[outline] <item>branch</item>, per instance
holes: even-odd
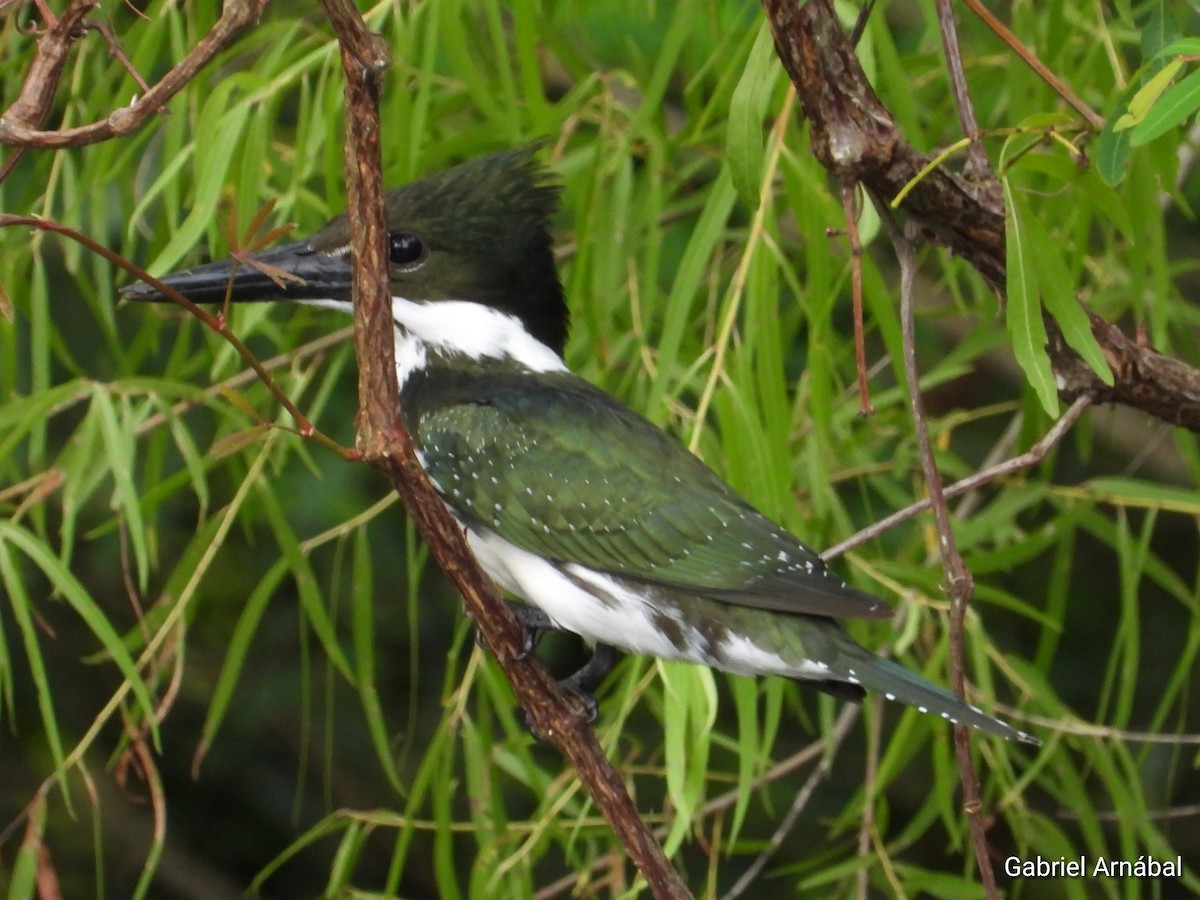
[[[67,129],[44,131],[38,130],[51,105],[71,46],[86,30],[85,16],[98,0],[74,0],[67,11],[46,31],[38,42],[37,53],[24,82],[20,96],[0,117],[0,144],[41,149],[83,146],[130,133],[157,112],[219,52],[232,43],[241,32],[258,21],[269,0],[227,0],[220,18],[192,51],[141,97],[134,97],[128,106],[115,110],[104,120]]]
[[[792,0],[763,0],[781,61],[789,73],[811,125],[811,144],[815,156],[839,182],[858,181],[882,199],[906,193],[898,207],[919,229],[923,237],[965,259],[1003,299],[1006,281],[1004,211],[1000,184],[993,178],[970,180],[937,165],[922,175],[933,159],[910,146],[870,84],[828,0],[809,0],[798,7]],[[1125,335],[1116,327],[1089,311],[1092,329],[1112,368],[1116,384],[1107,386],[1063,340],[1055,321],[1047,314],[1048,348],[1053,369],[1060,382],[1059,395],[1067,404],[1086,394],[1100,402],[1117,403],[1139,409],[1177,426],[1200,434],[1200,370],[1157,352]],[[1058,82],[1052,82],[1069,103],[1074,95]]]
[[[358,355],[360,404],[358,446],[365,459],[388,475],[441,567],[462,594],[466,610],[512,684],[534,727],[563,753],[658,898],[687,898],[691,895],[634,807],[620,776],[609,763],[582,711],[560,688],[536,657],[525,651],[520,626],[470,552],[462,530],[434,490],[417,459],[414,448],[399,419],[390,288],[387,276],[386,233],[380,162],[379,78],[388,61],[386,44],[368,29],[350,0],[322,0],[338,36],[346,78],[346,163],[348,207],[358,213],[350,218],[352,255],[358,267],[354,285],[356,350]]]
[[[791,0],[763,0],[779,57],[796,87],[806,115],[810,120],[812,152],[839,182],[857,181],[884,198],[896,197],[932,160],[906,143],[890,112],[875,94],[828,0],[810,0],[799,7]],[[992,180],[973,182],[939,166],[911,187],[901,209],[920,226],[925,237],[968,259],[991,285],[1000,288],[1004,283],[1004,210],[1000,186]]]
[[[970,141],[967,150],[967,162],[963,170],[974,180],[992,177],[992,170],[981,137],[969,91],[960,51],[951,0],[936,0],[935,7],[951,84],[962,132]]]
[[[1056,321],[1048,315],[1044,316],[1048,337],[1048,348],[1053,370],[1059,380],[1059,396],[1070,401],[1082,396],[1092,396],[1096,402],[1121,404],[1141,410],[1169,423],[1200,434],[1200,371],[1187,363],[1160,353],[1140,340],[1131,339],[1118,328],[1091,311],[1087,311],[1093,334],[1100,345],[1114,377],[1114,385],[1105,385],[1095,373],[1066,343]]]

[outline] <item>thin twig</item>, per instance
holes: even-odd
[[[827,753],[805,782],[796,796],[791,807],[769,840],[766,847],[729,891],[722,896],[721,900],[735,900],[754,883],[789,833],[821,782],[829,773],[831,759],[858,717],[859,711],[855,704],[843,708],[831,731],[826,745]]]
[[[172,302],[182,307],[229,343],[297,423],[297,433],[302,437],[314,439],[341,455],[345,455],[345,448],[316,428],[274,381],[261,362],[229,327],[226,317],[222,314],[213,315],[171,287],[151,276],[143,269],[80,231],[47,219],[0,214],[0,227],[28,226],[62,235],[71,239],[150,285]]]
[[[951,687],[961,697],[965,696],[964,637],[964,619],[973,589],[973,582],[957,546],[950,524],[950,517],[929,435],[920,388],[916,348],[914,301],[914,285],[917,266],[915,244],[908,234],[902,233],[883,204],[875,201],[894,246],[900,266],[901,282],[900,309],[905,376],[916,438],[939,540],[939,549],[946,578],[946,590],[951,601],[949,657]],[[996,900],[999,896],[987,840],[978,781],[970,751],[969,728],[956,724],[954,730],[955,748],[963,791],[963,808],[967,817],[982,884],[990,900]]]
[[[1084,117],[1092,127],[1098,131],[1104,127],[1105,120],[1087,105],[1030,50],[993,14],[978,0],[962,0],[1015,54],[1066,102]]]
[[[943,499],[948,499],[968,493],[994,480],[1041,463],[1052,449],[1056,446],[1079,418],[1092,404],[1090,396],[1080,396],[1068,407],[1055,425],[1036,443],[1026,452],[966,477],[942,490]],[[931,507],[932,500],[926,497],[872,524],[822,553],[822,559],[831,559],[848,552]]]
[[[46,149],[82,146],[130,133],[155,114],[219,52],[231,44],[241,32],[258,21],[268,0],[226,0],[221,17],[189,53],[142,96],[133,98],[129,105],[113,111],[106,119],[72,128],[44,131],[38,130],[52,104],[65,61],[75,39],[83,33],[82,26],[86,13],[97,4],[94,0],[76,0],[68,9],[72,19],[65,25],[67,13],[39,40],[37,52],[17,100],[0,115],[0,144]]]
[[[963,66],[951,0],[936,0],[936,12],[953,94],[962,132],[969,140],[964,174],[970,179],[994,178],[981,138]]]

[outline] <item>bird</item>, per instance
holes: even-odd
[[[838,619],[888,617],[890,606],[835,574],[817,553],[756,508],[660,427],[566,367],[569,309],[556,265],[550,223],[558,208],[560,186],[531,145],[484,155],[390,191],[385,196],[399,414],[425,471],[489,577],[521,601],[513,604],[531,647],[541,630],[573,632],[595,648],[588,662],[564,684],[588,698],[624,652],[696,663],[739,675],[789,677],[844,700],[861,701],[866,691],[1005,739],[1036,745],[1040,741],[853,640]],[[161,282],[197,303],[288,301],[353,313],[349,218],[343,212],[311,236],[235,260],[208,263],[161,277]],[[160,302],[168,298],[146,283],[123,288],[125,299]]]

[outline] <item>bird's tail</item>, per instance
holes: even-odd
[[[1011,740],[1039,746],[1040,741],[1028,733],[1021,731],[967,703],[949,691],[930,682],[893,661],[872,655],[863,649],[847,672],[853,682],[870,691],[883,694],[887,699],[911,706],[922,712],[938,715],[949,721],[965,725]]]

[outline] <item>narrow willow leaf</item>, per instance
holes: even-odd
[[[358,528],[355,533],[352,558],[351,621],[357,688],[372,743],[381,766],[389,782],[398,795],[403,796],[406,792],[401,776],[397,768],[391,738],[375,681],[376,670],[374,582],[371,551],[366,528]]]
[[[141,712],[150,728],[156,750],[160,747],[155,707],[147,688],[124,644],[105,614],[75,577],[52,550],[31,533],[11,522],[0,520],[0,540],[8,540],[39,567],[50,581],[56,591],[61,594],[89,628],[121,672],[138,702]]]
[[[1029,246],[1040,248],[1031,256],[1037,271],[1040,298],[1058,324],[1068,345],[1082,357],[1105,384],[1113,385],[1113,374],[1093,333],[1088,315],[1076,300],[1074,280],[1063,258],[1059,243],[1055,241],[1039,217],[1034,214],[1024,217],[1024,226]]]
[[[1125,167],[1131,153],[1129,131],[1117,131],[1115,127],[1119,117],[1115,111],[1106,122],[1096,143],[1094,158],[1097,172],[1105,183],[1111,186],[1115,186],[1125,179]],[[1124,110],[1126,102],[1123,95],[1115,110]],[[1126,91],[1126,95],[1131,95],[1133,90],[1132,84]]]
[[[35,691],[47,744],[56,768],[62,769],[65,761],[65,754],[54,706],[52,693],[34,619],[31,600],[25,588],[21,574],[10,554],[7,546],[0,539],[0,580],[5,586],[9,602],[25,651],[27,669]],[[6,537],[2,529],[5,523],[0,522],[0,538]]]
[[[242,670],[252,642],[266,609],[280,582],[288,570],[286,560],[280,558],[270,569],[247,599],[227,644],[226,654],[212,692],[200,740],[193,758],[193,771],[199,767],[216,737],[240,680]]]
[[[1118,119],[1114,126],[1114,130],[1121,131],[1132,128],[1142,122],[1155,106],[1183,65],[1181,60],[1172,60],[1140,86],[1129,101],[1127,112]]]
[[[207,229],[217,220],[217,206],[224,180],[230,170],[234,154],[247,123],[249,108],[245,103],[232,106],[230,98],[240,87],[236,78],[230,78],[217,83],[205,102],[197,126],[197,133],[206,137],[194,143],[194,192],[189,204],[190,212],[150,266],[159,271],[175,267],[184,254],[194,249],[202,240]]]
[[[348,682],[355,683],[353,669],[338,641],[337,630],[329,614],[319,583],[291,525],[287,520],[272,490],[264,483],[259,486],[258,495],[261,509],[266,515],[284,559],[287,563],[298,591],[301,608],[317,636],[330,660]]]
[[[192,489],[200,504],[200,517],[204,518],[210,499],[204,458],[195,443],[190,431],[182,419],[173,413],[169,404],[163,403],[161,412],[165,417],[176,447],[179,451],[184,463]],[[144,496],[148,496],[152,493],[148,490]]]
[[[769,25],[764,19],[748,57],[740,79],[731,96],[726,134],[726,156],[735,188],[743,201],[753,208],[758,206],[764,158],[763,119],[780,70]]]
[[[11,900],[16,900],[38,896],[49,896],[49,893],[42,893],[39,887],[49,887],[41,884],[38,874],[39,863],[44,857],[47,802],[43,796],[36,796],[26,810],[25,819],[26,824],[21,844],[11,864],[7,897]]]
[[[663,325],[658,347],[658,369],[650,394],[661,407],[641,411],[652,419],[661,418],[661,411],[671,394],[669,380],[676,373],[682,341],[693,321],[692,306],[696,303],[714,254],[718,252],[736,197],[728,167],[723,167],[719,176],[709,188],[704,208],[697,221],[670,288],[670,293],[663,305],[662,318]]]
[[[222,436],[213,443],[209,450],[210,456],[214,459],[220,459],[240,451],[257,442],[272,426],[263,424],[241,429]]]
[[[1046,349],[1047,337],[1043,321],[1038,288],[1037,269],[1030,255],[1040,249],[1030,243],[1024,226],[1027,212],[1006,177],[1003,182],[1006,207],[1006,262],[1008,274],[1006,320],[1013,344],[1014,355],[1029,380],[1043,407],[1052,416],[1058,416],[1058,399],[1054,379]]]
[[[1146,19],[1140,38],[1140,47],[1142,59],[1151,61],[1152,67],[1162,63],[1166,48],[1181,38],[1182,34],[1178,25],[1174,4],[1166,0],[1156,0],[1147,5]]]
[[[135,449],[133,443],[133,429],[128,426],[128,416],[121,417],[127,422],[124,427],[118,424],[113,398],[103,386],[97,384],[93,396],[93,407],[98,410],[105,451],[115,487],[112,508],[125,516],[126,530],[136,565],[138,586],[145,592],[149,577],[149,553],[140,496],[132,477]]]
[[[1098,178],[1093,168],[1084,167],[1064,155],[1054,155],[1046,153],[1026,153],[1011,169],[1038,172],[1058,180],[1061,184],[1053,187],[1046,193],[1053,193],[1056,188],[1078,190],[1121,234],[1130,244],[1136,243],[1138,235],[1128,208],[1118,192]]]
[[[1147,113],[1143,119],[1133,130],[1130,136],[1131,145],[1136,148],[1178,126],[1195,114],[1200,107],[1200,68],[1169,89]]]
[[[691,829],[692,823],[703,801],[704,780],[707,772],[712,729],[716,713],[715,685],[711,669],[670,662],[658,661],[658,667],[663,683],[664,699],[664,751],[667,789],[675,808],[675,819],[662,845],[669,856],[676,851]]]
[[[1116,505],[1178,512],[1191,516],[1200,515],[1200,491],[1184,489],[1176,485],[1163,485],[1130,478],[1112,476],[1089,479],[1084,486],[1088,492]]]
[[[1181,56],[1192,57],[1200,57],[1200,38],[1190,37],[1175,40],[1166,45],[1156,54],[1156,58],[1165,59]]]
[[[1130,81],[1109,116],[1097,142],[1094,156],[1098,174],[1107,184],[1115,186],[1124,179],[1126,164],[1132,151],[1129,130],[1117,131],[1116,126],[1133,98],[1147,81],[1168,64],[1168,58],[1162,51],[1181,36],[1173,12],[1161,1],[1151,5],[1147,21],[1141,35],[1141,58],[1147,61]]]
[[[737,801],[729,833],[729,842],[736,842],[752,795],[752,781],[757,772],[762,755],[760,749],[760,732],[758,706],[758,679],[746,678],[736,678],[731,681],[738,724],[738,784]]]
[[[256,408],[242,392],[225,384],[218,384],[217,389],[222,397],[253,420],[262,423],[262,416]],[[247,326],[243,320],[242,327]]]

